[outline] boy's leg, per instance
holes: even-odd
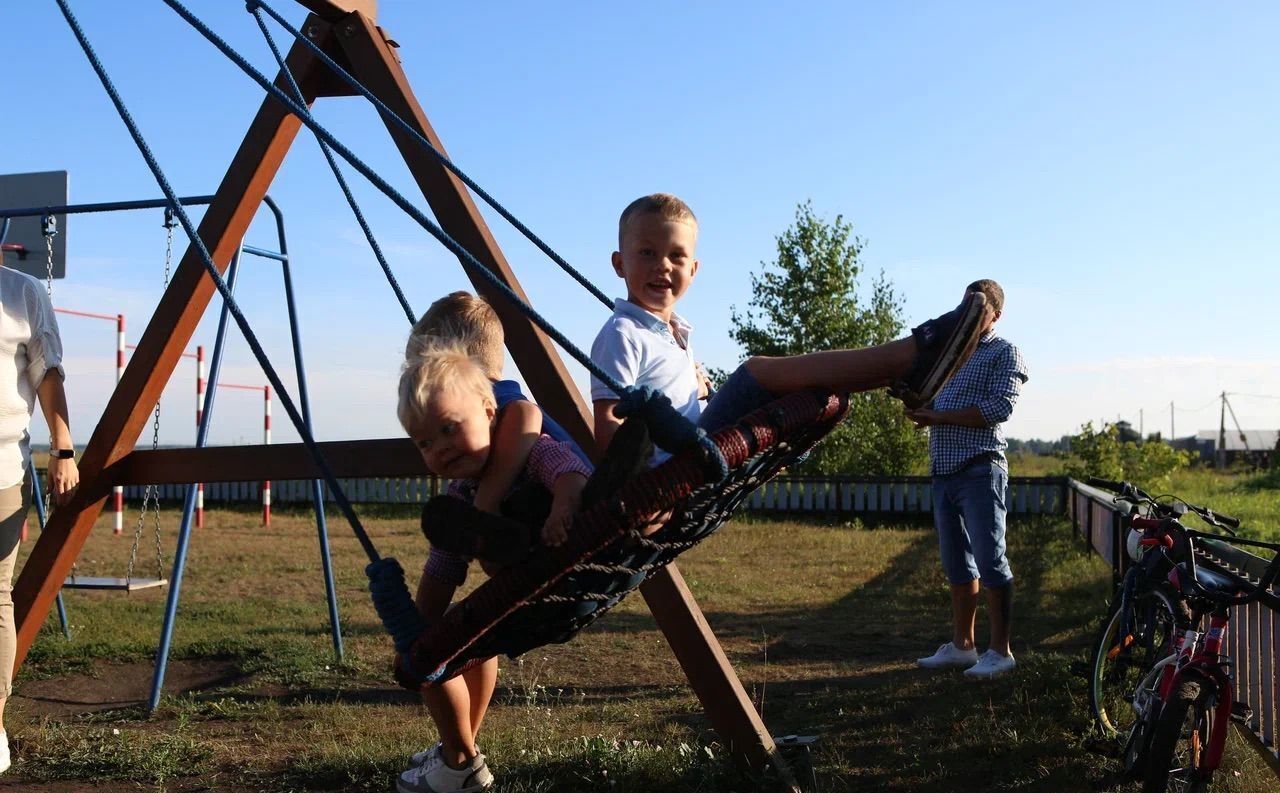
[[[478,734],[495,690],[498,670],[498,660],[496,656],[479,665],[468,670],[462,676],[468,692],[472,750],[478,753]]]
[[[747,360],[716,393],[704,410],[698,425],[708,430],[716,430],[728,425],[774,398],[809,388],[822,388],[844,393],[860,392],[888,386],[911,408],[925,405],[972,352],[980,336],[985,308],[985,295],[971,291],[957,309],[917,326],[908,337],[873,347],[824,351],[784,357],[755,356]]]
[[[758,356],[748,359],[744,365],[762,387],[777,397],[809,388],[822,387],[845,393],[859,392],[887,386],[906,375],[916,358],[916,342],[911,336],[887,344],[864,348],[825,351],[785,357],[770,357]]]
[[[476,756],[470,691],[464,678],[459,676],[423,691],[423,700],[439,732],[441,743],[441,753],[446,763],[454,767],[460,767]]]

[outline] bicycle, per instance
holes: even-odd
[[[1116,667],[1116,659],[1127,658],[1136,670],[1140,660],[1157,657],[1127,696],[1135,717],[1124,736],[1123,764],[1126,774],[1143,780],[1143,793],[1164,793],[1169,790],[1196,793],[1208,791],[1214,770],[1220,766],[1229,720],[1245,721],[1252,715],[1247,703],[1235,702],[1231,660],[1222,654],[1231,608],[1263,599],[1280,606],[1271,589],[1280,573],[1280,544],[1236,537],[1239,521],[1174,497],[1171,503],[1160,502],[1129,483],[1092,479],[1088,483],[1117,493],[1117,500],[1131,503],[1128,548],[1138,563],[1126,574],[1115,616],[1123,626],[1143,591],[1150,593],[1144,619],[1133,634],[1116,627],[1108,644],[1106,626],[1095,650],[1091,700],[1100,724],[1107,728],[1108,700],[1100,682],[1106,677],[1104,666]],[[1257,584],[1202,568],[1196,562],[1196,546],[1210,540],[1270,550],[1275,555]],[[1180,520],[1189,511],[1229,536],[1187,529]],[[1167,605],[1174,620],[1162,626],[1158,615]],[[1118,688],[1132,679],[1112,677]]]

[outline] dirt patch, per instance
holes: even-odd
[[[144,706],[149,696],[155,667],[150,663],[118,663],[98,662],[91,673],[78,673],[47,679],[16,682],[13,700],[27,715],[34,717],[47,716],[62,717]],[[164,690],[167,694],[191,693],[224,687],[244,681],[247,677],[234,662],[214,659],[170,661],[167,668]]]

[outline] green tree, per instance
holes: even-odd
[[[1167,485],[1171,473],[1190,464],[1190,454],[1158,441],[1139,442],[1122,439],[1122,429],[1115,424],[1105,423],[1099,430],[1095,430],[1092,422],[1086,422],[1079,433],[1071,437],[1069,451],[1061,455],[1067,460],[1065,471],[1068,476],[1082,480],[1090,476],[1114,480],[1128,480],[1149,491]]]
[[[751,276],[753,296],[745,313],[732,308],[730,336],[743,347],[745,355],[787,356],[822,350],[867,346],[888,342],[904,334],[903,304],[882,271],[872,280],[865,297],[859,293],[859,281],[864,269],[859,259],[865,244],[841,215],[830,223],[816,215],[810,202],[798,205],[794,224],[777,237],[777,259],[762,263],[760,272]],[[921,470],[927,462],[927,438],[905,418],[901,403],[882,390],[853,395],[850,416],[821,444],[800,471],[830,474],[903,474]]]

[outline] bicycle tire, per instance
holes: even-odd
[[[1183,680],[1174,694],[1165,704],[1155,724],[1147,756],[1143,788],[1143,793],[1203,793],[1209,789],[1211,773],[1201,767],[1213,726],[1214,710],[1209,704],[1215,693],[1212,683],[1198,678]]]
[[[1094,642],[1090,667],[1089,690],[1090,707],[1096,724],[1105,737],[1124,742],[1137,721],[1137,715],[1132,707],[1133,695],[1138,685],[1154,665],[1171,651],[1173,637],[1190,625],[1190,615],[1185,603],[1174,593],[1160,587],[1133,597],[1128,605],[1132,641],[1123,642],[1119,634],[1123,618],[1118,597]]]

